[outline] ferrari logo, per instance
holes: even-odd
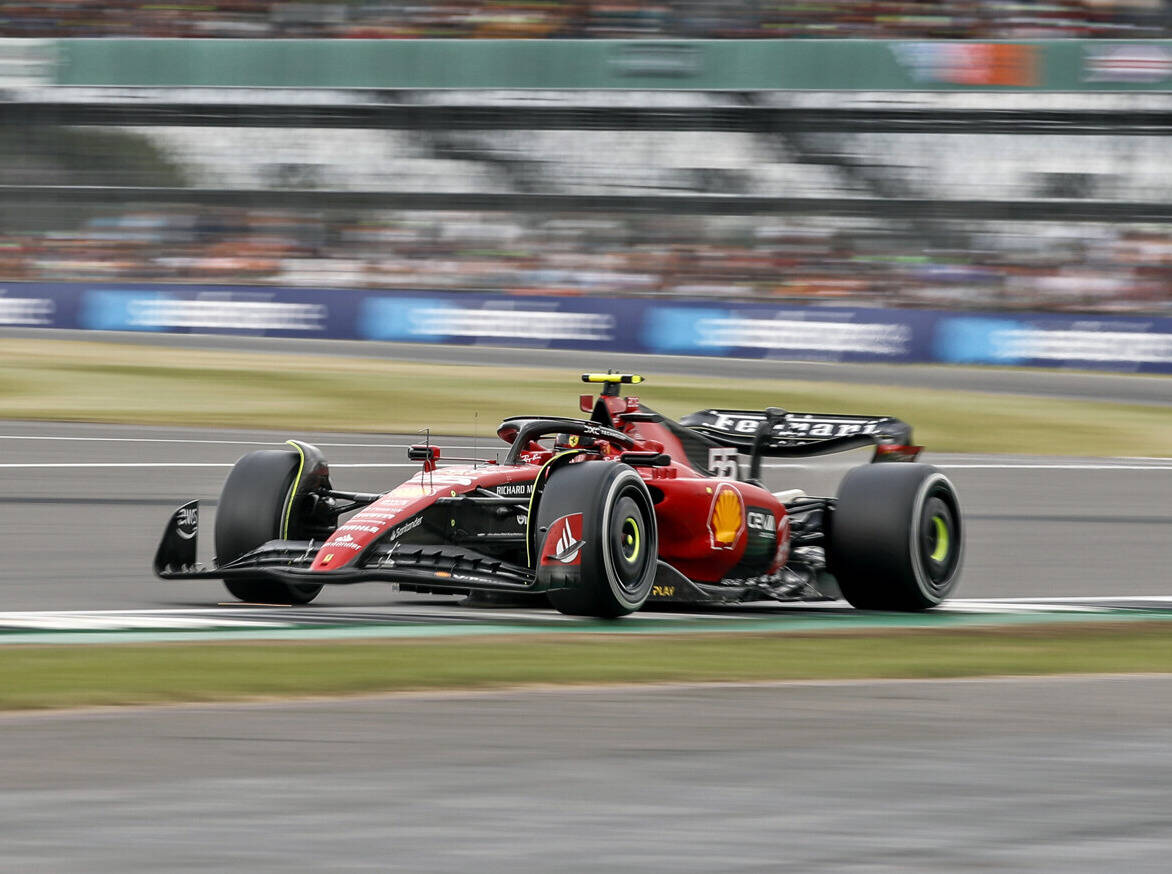
[[[568,441],[568,445],[573,448],[578,446],[580,441],[579,435],[570,435]]]

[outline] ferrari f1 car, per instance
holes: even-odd
[[[292,439],[284,449],[253,451],[237,461],[223,488],[214,524],[215,560],[211,567],[197,563],[198,501],[187,503],[172,514],[156,554],[154,572],[164,579],[222,579],[233,596],[248,602],[305,604],[327,584],[385,581],[414,592],[543,596],[563,613],[603,617],[627,615],[651,601],[724,603],[844,598],[856,608],[917,611],[938,605],[955,589],[962,560],[964,527],[955,488],[939,470],[918,462],[910,427],[899,419],[796,413],[774,408],[761,411],[705,410],[675,422],[619,392],[620,386],[643,382],[639,375],[583,374],[583,381],[602,385],[599,396],[581,395],[579,407],[589,418],[521,416],[504,419],[496,433],[508,446],[502,459],[450,459],[428,441],[407,451],[421,470],[388,493],[336,490],[321,450]],[[809,496],[799,490],[771,491],[761,479],[764,459],[796,461],[853,449],[870,452],[870,462],[849,469],[834,497]]]

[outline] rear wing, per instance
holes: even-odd
[[[905,446],[912,446],[912,427],[907,423],[893,417],[847,415],[780,411],[780,416],[770,415],[770,411],[722,410],[708,409],[684,416],[679,422],[690,428],[722,438],[742,438],[747,446],[751,444],[768,417],[774,420],[768,436],[773,440],[799,444],[855,435],[873,435],[879,443],[893,443]]]
[[[911,426],[898,418],[795,412],[771,408],[763,411],[727,410],[703,410],[683,417],[679,424],[724,446],[731,447],[752,457],[750,477],[758,476],[761,457],[801,457],[833,453],[872,443],[876,446],[873,461],[914,461],[922,448],[913,444]]]

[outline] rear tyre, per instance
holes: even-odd
[[[937,468],[921,464],[890,464],[859,467],[850,471],[842,483],[830,521],[826,560],[844,598],[855,608],[900,611],[921,611],[938,605],[952,593],[958,583],[964,544],[960,508],[953,485]]]
[[[638,610],[648,598],[656,574],[658,555],[656,519],[650,493],[638,474],[628,465],[612,462],[581,462],[555,470],[542,493],[537,511],[537,572],[539,581],[562,587],[549,592],[549,600],[563,614],[615,618]],[[556,542],[569,528],[556,522],[580,514],[581,535],[573,528],[571,537],[582,541],[578,554],[570,555]]]
[[[236,463],[223,487],[216,515],[214,534],[217,564],[227,563],[271,540],[281,538],[298,539],[299,518],[290,511],[286,530],[286,506],[301,466],[299,453],[292,450],[261,450],[247,454]],[[321,592],[322,585],[288,584],[262,577],[239,577],[224,580],[225,586],[234,597],[247,602],[291,604],[308,604]]]

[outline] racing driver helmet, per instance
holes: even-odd
[[[594,452],[599,452],[599,443],[595,438],[584,434],[577,434],[559,433],[556,438],[554,448],[556,453],[571,450],[584,450]]]

